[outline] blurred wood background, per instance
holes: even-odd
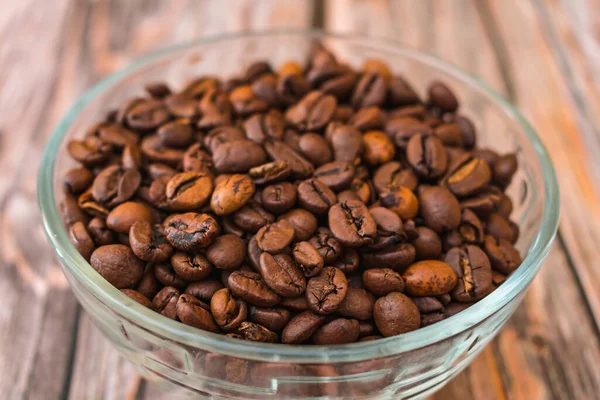
[[[332,30],[392,37],[436,55],[483,79],[517,105],[537,129],[553,158],[561,186],[562,214],[558,237],[546,263],[519,310],[473,364],[432,398],[441,400],[466,399],[599,399],[600,395],[600,161],[600,1],[596,0],[239,0],[204,1],[112,0],[3,0],[0,5],[0,294],[0,399],[154,399],[162,396],[154,387],[139,379],[132,367],[113,350],[78,305],[57,264],[40,226],[35,194],[37,164],[52,128],[75,100],[102,77],[122,67],[151,49],[212,34],[252,29],[317,27]]]

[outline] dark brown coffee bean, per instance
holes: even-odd
[[[250,85],[244,85],[234,88],[229,95],[229,99],[236,113],[242,117],[246,117],[256,113],[265,112],[268,108],[268,103],[255,95]]]
[[[193,97],[189,96],[184,93],[179,93],[175,94],[171,94],[165,97],[164,102],[166,107],[171,114],[179,118],[188,118],[192,120],[196,120],[200,116],[200,112],[197,101]]]
[[[454,270],[458,278],[456,286],[451,293],[453,300],[461,302],[469,302],[479,300],[487,295],[493,290],[492,279],[492,271],[489,259],[486,255],[479,247],[469,245],[452,248],[446,255],[445,260]]]
[[[361,259],[365,268],[388,268],[399,271],[403,270],[411,264],[412,264],[415,259],[416,253],[414,247],[408,243],[399,243],[380,250],[372,252],[365,252],[361,254]]]
[[[96,247],[92,238],[88,232],[84,223],[80,221],[78,221],[71,226],[69,230],[69,237],[72,243],[78,251],[85,259],[89,261],[92,254],[96,248]]]
[[[244,206],[233,214],[232,215],[233,221],[238,227],[244,231],[255,233],[263,227],[274,222],[276,217],[272,214],[266,211],[257,203],[251,200]]]
[[[392,160],[396,153],[396,149],[393,143],[385,133],[381,131],[369,131],[363,136],[364,148],[364,159],[366,163],[372,166],[380,165],[388,162]]]
[[[310,83],[300,74],[284,74],[279,77],[276,88],[278,98],[284,105],[290,105],[297,102],[310,91],[311,87]]]
[[[94,200],[91,190],[88,190],[80,195],[77,200],[77,206],[87,214],[94,217],[99,217],[105,219],[109,212],[109,209],[105,207],[100,203]],[[69,198],[66,194],[65,196],[65,201]],[[77,216],[73,214],[68,217],[74,217]],[[73,211],[67,210],[71,213]],[[84,219],[87,221],[87,218]]]
[[[423,218],[427,226],[438,233],[448,230],[456,229],[460,224],[461,217],[460,204],[454,195],[446,188],[434,186],[423,186],[419,186],[419,196],[420,214]]]
[[[338,318],[324,325],[315,332],[312,336],[312,342],[317,345],[327,345],[352,343],[358,340],[360,332],[359,322],[354,319],[350,319]]]
[[[384,207],[374,207],[369,210],[377,225],[377,236],[373,242],[367,246],[371,250],[376,250],[384,248],[397,243],[405,239],[402,221],[396,213]]]
[[[409,117],[399,117],[397,118],[389,119],[385,126],[385,132],[395,143],[400,149],[406,149],[408,142],[412,136],[418,133],[425,135],[431,135],[433,132],[429,126],[415,118]]]
[[[219,290],[223,288],[222,283],[215,279],[209,278],[201,281],[193,282],[188,284],[184,292],[185,293],[193,296],[206,303],[210,303],[213,295]]]
[[[141,175],[137,170],[131,169],[127,170],[115,165],[106,168],[99,174],[96,177],[93,184],[91,193],[94,199],[100,203],[105,204],[109,207],[113,207],[126,201],[134,195],[141,182]]]
[[[186,150],[182,157],[182,163],[184,172],[195,172],[210,176],[212,175],[213,163],[212,159],[206,152],[201,149],[200,143],[195,143]]]
[[[173,253],[173,248],[168,242],[165,236],[164,231],[162,226],[158,224],[154,225],[145,220],[140,220],[133,223],[129,232],[129,243],[135,255],[142,260],[155,263],[160,263],[169,259]]]
[[[387,85],[386,80],[383,75],[377,72],[366,72],[357,83],[352,96],[351,103],[354,107],[356,109],[374,106],[381,106],[385,100],[387,89]]]
[[[177,275],[189,282],[198,281],[202,280],[209,276],[212,271],[212,266],[205,256],[201,254],[192,255],[181,252],[176,252],[171,259],[171,266]]]
[[[122,155],[122,164],[124,168],[129,169],[138,169],[138,170],[142,168],[143,164],[142,154],[140,148],[136,145],[127,145],[124,149]]]
[[[459,197],[463,197],[468,196],[478,191],[490,182],[491,178],[491,171],[486,162],[481,159],[465,156],[462,160],[451,167],[447,176],[444,180],[444,184],[449,188],[452,193]]]
[[[142,262],[136,258],[134,254],[129,247],[119,244],[113,244],[99,247],[91,254],[90,261],[91,266],[105,279],[114,286],[119,289],[133,288],[141,279],[144,272],[144,267]]]
[[[336,123],[332,123],[327,127],[326,136],[328,137],[332,147],[335,161],[340,162],[353,163],[362,155],[364,150],[363,135],[357,128],[349,125],[343,125]]]
[[[215,292],[210,301],[210,308],[215,321],[219,327],[225,331],[229,331],[236,330],[246,318],[248,314],[248,309],[247,305],[244,301],[235,299],[229,289],[224,288]]]
[[[266,252],[260,256],[259,265],[259,271],[265,282],[274,292],[283,297],[289,297],[291,298],[300,296],[306,288],[306,281],[304,276],[291,257],[285,254],[280,254],[272,255]]]
[[[421,102],[420,101],[419,97],[412,87],[400,76],[395,76],[391,79],[388,91],[388,101],[391,106],[395,107],[409,105]]]
[[[244,122],[243,126],[246,133],[246,137],[255,143],[262,144],[266,141],[275,140],[282,140],[284,135],[285,127],[285,120],[283,116],[279,111],[273,109],[265,114],[258,114],[254,115]]]
[[[231,173],[246,172],[250,169],[261,165],[266,162],[266,156],[265,152],[261,146],[249,140],[234,140],[236,141],[226,142],[217,147],[213,154],[213,160],[215,169],[220,173]]]
[[[294,228],[294,237],[293,242],[304,241],[309,239],[317,230],[318,222],[315,216],[309,212],[303,209],[293,209],[277,217],[278,221],[285,220],[289,222]]]
[[[236,127],[232,126],[220,126],[211,130],[205,137],[203,141],[204,147],[208,151],[213,155],[216,149],[226,142],[230,142],[238,140],[242,140],[246,139],[246,136],[242,130]]]
[[[281,337],[282,343],[289,344],[298,344],[307,341],[319,328],[325,324],[326,320],[325,316],[316,314],[310,311],[304,311],[291,319],[284,329]]]
[[[257,233],[256,237],[259,248],[268,253],[275,254],[282,252],[293,240],[295,232],[294,226],[289,222],[285,220],[281,220],[261,228]]]
[[[412,300],[418,308],[421,315],[426,314],[438,312],[443,312],[444,308],[443,304],[435,297],[413,297]]]
[[[172,177],[168,182],[165,189],[166,198],[165,203],[169,210],[176,211],[188,211],[200,208],[206,204],[210,198],[213,190],[213,185],[212,178],[202,173],[196,172],[183,172]]]
[[[483,242],[484,238],[484,233],[482,224],[478,217],[473,212],[468,209],[462,210],[461,218],[461,222],[459,226],[456,231],[459,236],[461,243],[475,244],[479,244]]]
[[[238,297],[253,305],[260,307],[271,307],[277,305],[280,301],[280,296],[273,292],[265,282],[261,278],[260,274],[253,272],[239,270],[231,273],[228,278],[228,285],[232,292]]]
[[[344,245],[351,247],[358,247],[367,244],[372,243],[376,236],[377,232],[377,226],[367,207],[362,202],[353,200],[342,203],[335,204],[329,211],[328,216],[330,229],[337,240]]]
[[[492,271],[492,283],[494,288],[498,288],[501,284],[505,282],[508,277],[504,274],[500,272],[493,270]]]
[[[380,192],[386,189],[390,190],[396,188],[403,186],[412,191],[416,189],[418,182],[418,180],[410,168],[403,168],[400,162],[393,161],[383,165],[379,168],[378,168],[373,177],[373,183],[376,189]]]
[[[258,324],[250,322],[242,322],[238,330],[240,335],[246,340],[253,341],[269,343],[275,343],[279,341],[279,337],[277,334]]]
[[[433,296],[445,294],[451,291],[457,284],[457,275],[451,266],[444,262],[433,260],[428,260],[424,261],[420,261],[410,266],[403,272],[402,276],[405,282],[405,292],[413,296]]]
[[[172,287],[165,287],[156,294],[152,301],[152,309],[162,315],[172,319],[177,319],[177,304],[179,299],[180,293],[176,288]]]
[[[305,241],[296,243],[293,247],[292,254],[295,262],[302,271],[306,277],[311,277],[319,274],[324,266],[324,261],[322,256],[312,244]]]
[[[397,292],[393,292],[383,297],[379,298],[375,303],[373,313],[375,322],[378,329],[385,337],[388,337],[415,330],[420,327],[420,314],[418,309],[414,303],[408,297],[401,293]]]
[[[448,166],[448,158],[446,150],[438,137],[433,135],[425,135],[421,133],[415,133],[410,139],[407,144],[406,151],[407,160],[418,176],[427,179],[433,179],[441,177],[445,172]]]
[[[231,103],[228,94],[220,91],[216,88],[209,88],[198,103],[198,107],[202,116],[196,124],[198,128],[205,131],[213,129],[220,126],[230,125],[233,111],[232,107],[241,106],[240,102],[232,105],[233,97]],[[253,105],[248,105],[248,109],[252,108]],[[236,101],[241,99],[236,97]]]
[[[275,332],[279,332],[287,325],[291,315],[287,309],[283,308],[262,308],[251,306],[248,316],[249,321],[261,325],[270,330]]]
[[[63,182],[65,186],[71,193],[76,194],[80,193],[84,191],[93,183],[94,177],[91,171],[86,168],[81,167],[79,168],[74,168],[68,171],[64,176]]]
[[[503,217],[496,213],[493,213],[488,216],[488,218],[486,222],[485,229],[486,234],[490,235],[498,239],[503,239],[513,244],[517,241],[519,234],[519,229],[517,225],[511,221]]]
[[[248,172],[249,176],[251,177],[256,185],[265,185],[275,183],[289,178],[292,173],[292,170],[286,161],[274,161],[252,168]]]
[[[204,330],[217,333],[219,330],[210,312],[210,307],[194,297],[186,294],[180,294],[176,307],[177,316],[182,323]]]
[[[366,289],[368,290],[376,296],[384,296],[392,292],[403,292],[405,285],[400,273],[388,268],[375,268],[367,270],[363,273],[363,279]]]
[[[277,86],[278,78],[275,74],[271,73],[267,73],[262,75],[253,81],[251,85],[254,95],[258,98],[267,102],[269,107],[279,107],[281,104],[277,92]]]
[[[283,213],[291,209],[295,205],[297,198],[297,191],[296,186],[288,182],[281,182],[265,187],[261,194],[262,206],[268,211],[277,214]]]
[[[186,147],[193,141],[194,130],[190,124],[190,121],[186,119],[179,119],[163,125],[156,131],[164,146],[177,148]]]
[[[102,164],[110,157],[111,147],[110,145],[95,137],[88,137],[80,141],[78,140],[71,140],[67,146],[67,150],[73,159],[74,159],[87,167],[91,167]]]
[[[419,236],[410,243],[415,247],[416,256],[416,260],[433,260],[438,259],[442,252],[442,241],[435,231],[427,227],[421,226],[415,228]]]
[[[299,102],[288,109],[285,115],[286,119],[300,131],[317,131],[323,128],[332,118],[336,108],[337,102],[335,97],[324,93],[320,91],[312,91],[302,98]]]
[[[347,294],[348,286],[347,280],[343,272],[336,268],[332,267],[325,267],[319,275],[310,279],[307,284],[305,293],[309,309],[316,313],[325,315],[330,314],[337,310]]]
[[[445,123],[436,126],[433,132],[439,138],[445,146],[449,146],[462,147],[462,137],[460,127],[457,123],[453,122]]]
[[[338,258],[333,262],[333,266],[339,269],[347,275],[357,271],[359,266],[360,260],[358,253],[352,248],[346,247]]]
[[[241,266],[245,259],[246,255],[246,245],[244,240],[232,234],[226,234],[216,238],[206,251],[206,257],[214,266],[220,269],[232,270]]]
[[[247,175],[236,174],[229,177],[216,186],[212,195],[210,203],[212,210],[218,215],[223,215],[230,214],[238,210],[250,200],[254,194],[255,190],[255,186],[251,178]]]
[[[314,165],[319,166],[332,161],[333,155],[328,143],[323,136],[315,133],[306,133],[300,137],[299,145],[302,155]]]
[[[326,185],[319,180],[320,179],[312,179],[300,182],[297,189],[299,206],[315,214],[325,214],[332,205],[336,203],[336,197],[334,192]]]
[[[145,296],[139,292],[135,290],[131,289],[121,289],[122,294],[123,293],[133,300],[145,307],[150,308],[152,307],[151,301]]]
[[[375,298],[372,294],[363,289],[360,289],[349,287],[345,298],[338,308],[337,313],[342,316],[362,321],[368,320],[372,318],[372,314]]]
[[[381,205],[398,215],[403,221],[406,221],[415,218],[419,210],[419,201],[413,192],[409,188],[402,186],[388,186],[379,192],[379,200]]]
[[[108,215],[106,219],[106,224],[108,228],[119,233],[129,234],[129,231],[132,225],[137,222],[146,222],[150,224],[155,224],[155,215],[152,211],[146,204],[138,202],[127,202],[119,205],[112,210]]]
[[[132,107],[127,114],[126,119],[128,126],[134,129],[147,132],[155,129],[166,122],[170,118],[170,114],[167,109],[161,101],[152,99],[148,100],[142,101]]]
[[[369,107],[367,108],[363,108],[359,110],[353,115],[349,121],[349,123],[358,129],[363,131],[372,130],[377,130],[382,129],[384,124],[385,118],[384,112],[378,107]]]
[[[171,94],[171,90],[167,84],[163,82],[152,82],[145,85],[144,88],[152,97],[160,99],[165,97]]]
[[[302,312],[308,310],[308,303],[305,296],[301,296],[294,298],[283,298],[280,303],[280,306],[285,307],[290,310],[294,312]]]
[[[334,191],[340,191],[348,188],[352,182],[355,174],[355,168],[350,164],[346,162],[334,161],[335,162],[328,163],[321,166],[314,172],[314,177],[318,179]]]
[[[105,245],[112,244],[114,241],[114,233],[106,227],[105,220],[101,218],[96,217],[91,220],[88,224],[87,229],[90,235],[93,239],[96,245],[100,246]]]
[[[143,156],[152,162],[163,163],[172,166],[176,166],[180,164],[184,156],[184,151],[181,149],[175,149],[163,146],[160,138],[156,134],[145,136],[140,145]]]
[[[486,235],[484,241],[484,249],[489,259],[493,269],[508,275],[518,268],[521,262],[521,258],[519,253],[509,241],[502,239],[498,239],[490,235]]]
[[[459,106],[458,101],[451,89],[441,82],[435,81],[429,86],[428,90],[429,100],[432,104],[440,109],[445,112],[455,112]]]
[[[342,254],[343,248],[339,241],[334,236],[330,229],[323,227],[319,227],[317,230],[317,234],[309,239],[309,243],[313,245],[323,258],[325,264],[331,264]]]
[[[277,161],[282,161],[286,162],[292,172],[292,176],[296,179],[305,179],[310,177],[314,171],[314,167],[312,163],[302,156],[294,149],[285,143],[276,141],[277,142],[269,142],[265,143],[264,148],[270,159]]]
[[[185,288],[187,283],[185,279],[177,274],[171,264],[172,263],[167,262],[167,263],[156,264],[154,267],[154,273],[156,278],[162,285],[167,286],[171,286],[181,290]]]
[[[494,163],[493,168],[493,177],[494,183],[503,188],[508,187],[511,182],[513,177],[516,172],[518,165],[517,158],[515,154],[508,154],[499,157]]]
[[[192,251],[208,247],[218,235],[219,228],[215,219],[207,214],[200,214],[191,212],[189,213],[172,215],[165,220],[163,224],[165,228],[165,235],[170,244],[176,248],[185,251]]]

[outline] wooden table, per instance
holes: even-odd
[[[4,0],[0,5],[0,294],[0,398],[142,399],[159,398],[161,393],[138,377],[131,366],[114,351],[78,305],[63,276],[42,231],[36,207],[35,181],[38,162],[50,131],[74,100],[102,77],[122,67],[153,48],[226,31],[255,29],[316,27],[394,37],[411,46],[433,53],[483,79],[517,105],[535,126],[553,157],[561,187],[562,214],[558,237],[546,263],[519,310],[502,331],[469,368],[433,397],[437,399],[600,399],[600,139],[600,0],[388,0],[178,1]]]

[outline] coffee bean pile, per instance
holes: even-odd
[[[513,203],[504,192],[518,167],[515,154],[498,155],[494,150],[476,148],[476,128],[468,118],[458,113],[459,103],[453,91],[440,81],[431,82],[425,99],[382,61],[370,59],[358,71],[343,63],[323,47],[315,47],[304,67],[287,61],[276,71],[266,62],[253,62],[241,76],[224,81],[211,77],[197,78],[175,93],[165,82],[146,85],[147,96],[132,98],[87,131],[82,139],[68,142],[68,153],[82,165],[65,173],[62,211],[73,244],[97,272],[129,297],[167,317],[204,330],[259,342],[338,344],[370,340],[409,332],[452,316],[493,292],[522,261],[514,246],[520,230],[509,218]]]

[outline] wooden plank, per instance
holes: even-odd
[[[526,36],[541,36],[540,27],[536,26],[537,10],[527,10],[523,2],[490,2],[493,6],[512,12],[501,16],[491,13],[488,7],[475,7],[483,3],[474,1],[411,1],[375,2],[349,1],[332,0],[327,3],[326,26],[331,29],[397,37],[410,46],[431,52],[481,78],[501,92],[512,97],[523,110],[546,139],[549,131],[555,140],[549,146],[553,155],[565,149],[557,144],[566,127],[571,127],[572,137],[580,135],[573,123],[549,126],[544,114],[532,112],[536,107],[550,109],[546,101],[560,103],[551,108],[566,118],[576,111],[562,90],[560,73],[555,74],[556,64],[542,52],[538,52],[539,44],[524,40],[522,30],[526,30]],[[548,261],[523,304],[499,336],[466,371],[434,397],[440,399],[465,398],[488,399],[573,398],[590,398],[599,392],[600,381],[595,364],[600,361],[597,330],[588,311],[589,298],[576,291],[581,277],[572,270],[563,245],[560,241],[554,246]],[[562,201],[570,208],[579,207],[583,214],[588,207],[569,198]],[[537,74],[540,84],[532,88],[528,78]],[[593,220],[581,224],[587,231],[595,228]],[[577,271],[587,268],[582,259],[575,262]],[[590,239],[587,251],[594,251],[594,239]],[[567,327],[578,327],[586,333],[580,334]],[[561,292],[551,288],[561,281]],[[528,64],[528,75],[523,72],[522,64]],[[514,57],[515,48],[522,49],[518,57]],[[573,178],[563,173],[560,181]],[[580,148],[570,154],[578,158]],[[560,320],[550,320],[551,315],[560,316]],[[543,81],[548,85],[540,91]],[[507,58],[504,53],[514,56]]]

